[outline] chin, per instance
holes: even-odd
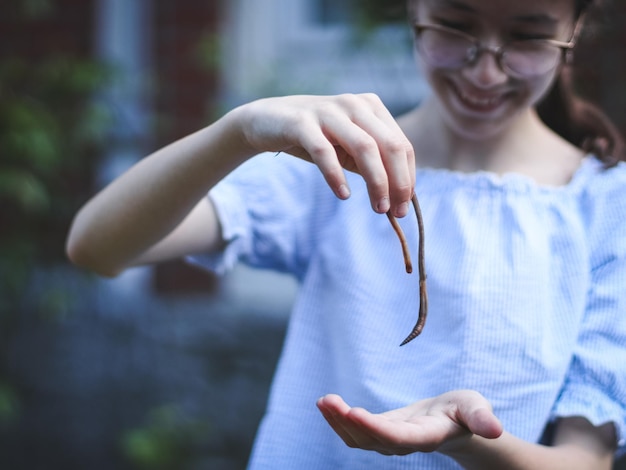
[[[497,138],[505,133],[514,126],[516,121],[530,108],[528,101],[512,95],[501,101],[498,105],[487,108],[469,107],[454,99],[444,104],[444,111],[448,125],[455,135],[466,140],[478,142]]]
[[[449,129],[458,137],[464,140],[478,142],[482,142],[497,138],[503,134],[512,124],[512,116],[495,120],[490,120],[453,116],[449,115],[447,120]]]

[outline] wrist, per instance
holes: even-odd
[[[247,131],[253,121],[245,104],[231,110],[214,124],[220,128],[220,133],[223,137],[224,143],[229,149],[229,153],[242,161],[247,159],[261,152],[250,142]]]
[[[263,117],[258,111],[258,107],[257,102],[253,101],[239,106],[228,112],[219,122],[225,126],[230,142],[237,147],[234,153],[238,155],[243,159],[249,158],[264,151],[271,150],[264,147],[255,137],[259,130],[259,126],[263,124]]]
[[[468,433],[450,441],[443,445],[439,452],[455,461],[464,468],[469,470],[489,468],[533,468],[531,467],[518,467],[516,459],[511,460],[511,450],[509,447],[511,444],[506,434],[494,439],[488,439],[475,434]],[[515,466],[512,462],[516,462]]]
[[[484,439],[471,433],[469,430],[463,434],[457,437],[448,440],[440,446],[436,451],[455,460],[463,460],[464,456],[471,455],[476,451],[476,439]]]

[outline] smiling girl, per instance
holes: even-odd
[[[414,33],[416,58],[434,93],[416,109],[395,120],[375,95],[295,96],[259,100],[236,108],[215,123],[148,156],[88,202],[75,218],[68,240],[68,253],[73,262],[110,277],[129,267],[184,256],[219,273],[238,262],[292,273],[301,283],[267,409],[250,462],[252,469],[413,469],[495,468],[500,469],[610,469],[615,450],[624,445],[626,413],[626,208],[626,165],[620,163],[623,139],[597,110],[570,95],[567,70],[591,0],[408,0],[408,14]],[[430,316],[423,334],[399,349],[418,309],[417,281],[403,272],[397,242],[384,213],[405,217],[413,193],[419,195],[426,231]],[[406,223],[407,238],[415,246],[418,236]]]

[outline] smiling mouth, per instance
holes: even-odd
[[[453,88],[461,102],[467,107],[472,110],[482,112],[486,112],[491,111],[499,107],[504,102],[504,95],[502,94],[488,96],[472,94],[460,89],[455,85]]]

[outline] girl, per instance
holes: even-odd
[[[130,266],[184,256],[219,272],[239,261],[292,273],[301,283],[267,409],[250,462],[251,469],[419,468],[610,469],[614,453],[623,443],[626,414],[626,268],[626,165],[619,163],[622,141],[608,122],[587,119],[592,109],[567,97],[567,64],[591,0],[408,0],[409,19],[414,30],[416,57],[434,92],[419,108],[395,120],[374,95],[298,96],[259,100],[233,110],[215,123],[150,155],[88,202],[75,219],[67,242],[70,260],[109,277]],[[430,316],[423,334],[401,349],[398,345],[413,324],[418,307],[417,281],[403,272],[398,243],[384,213],[405,217],[414,191],[421,203],[426,231]],[[418,241],[409,217],[402,222],[412,246]]]

